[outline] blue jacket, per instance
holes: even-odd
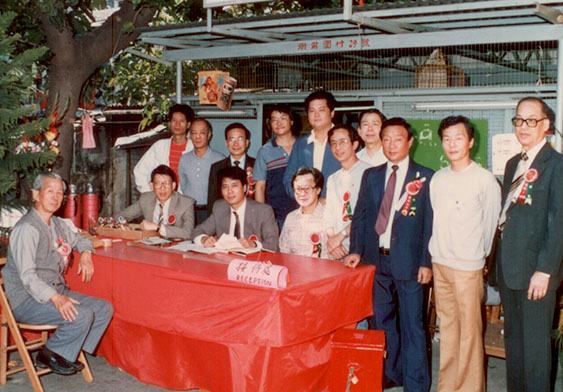
[[[431,257],[428,251],[428,244],[431,236],[433,215],[429,195],[429,183],[434,172],[430,169],[417,164],[409,158],[409,163],[401,195],[405,194],[405,186],[419,174],[420,178],[426,178],[420,191],[415,197],[416,210],[414,215],[409,214],[405,216],[399,211],[394,210],[390,250],[391,268],[394,279],[402,280],[417,280],[419,266],[431,268]],[[379,237],[375,230],[375,225],[384,194],[386,169],[387,163],[365,171],[363,176],[358,200],[352,221],[350,249],[350,253],[360,254],[362,258],[362,263],[376,266],[376,275],[381,269],[379,250]]]
[[[294,144],[287,167],[284,174],[283,181],[287,194],[294,199],[294,195],[291,181],[293,176],[300,167],[313,167],[313,157],[314,143],[307,143],[309,135],[298,138]],[[328,177],[342,167],[333,155],[327,140],[325,148],[322,170],[321,171],[324,177],[324,184],[321,195],[321,199],[326,197],[326,186]]]

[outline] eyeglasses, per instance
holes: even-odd
[[[294,188],[294,192],[297,194],[303,194],[303,193],[307,194],[311,194],[315,188],[316,187],[310,186],[307,186],[303,187],[296,187]]]
[[[518,127],[522,126],[524,122],[526,123],[528,127],[533,128],[535,128],[539,122],[544,120],[548,118],[545,117],[540,119],[538,119],[531,118],[525,119],[517,117],[515,117],[511,119],[511,121],[513,125]]]
[[[164,181],[160,182],[154,182],[153,184],[155,188],[162,188],[167,187],[165,188],[171,187],[172,183],[171,181]]]
[[[230,137],[227,139],[228,143],[234,143],[236,141],[240,143],[242,143],[247,139],[244,137],[241,136],[237,137]]]
[[[348,139],[346,139],[342,138],[344,139],[334,140],[336,141],[331,141],[330,144],[331,147],[336,147],[342,145],[347,145],[352,142]]]
[[[281,117],[274,117],[270,119],[271,124],[272,123],[283,122],[287,122],[291,119],[287,116],[283,116]]]

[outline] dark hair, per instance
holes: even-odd
[[[227,140],[229,131],[236,128],[239,129],[243,129],[247,140],[250,140],[251,135],[250,132],[244,124],[237,122],[236,123],[232,123],[228,125],[225,129],[225,140]]]
[[[360,138],[358,134],[356,129],[349,125],[345,124],[337,124],[329,130],[328,135],[328,140],[330,145],[330,140],[335,131],[341,129],[347,131],[349,137],[351,142],[353,143],[356,141],[360,142]]]
[[[537,103],[541,105],[542,113],[549,121],[549,131],[553,132],[555,128],[555,114],[551,108],[547,105],[543,99],[536,97],[532,96],[528,96],[519,100],[516,109],[525,101],[532,101]]]
[[[242,186],[246,186],[248,183],[247,179],[247,175],[245,171],[239,167],[235,166],[228,166],[218,171],[218,176],[219,184],[222,184],[223,179],[227,178],[233,180],[238,180],[241,182]]]
[[[299,131],[296,126],[296,120],[293,113],[291,107],[287,104],[282,103],[278,103],[273,105],[269,108],[267,118],[266,116],[267,121],[268,129],[271,133],[271,136],[273,136],[273,132],[271,129],[271,116],[274,111],[286,114],[289,116],[291,122],[290,129],[291,133],[295,136],[299,136]]]
[[[158,166],[151,172],[151,182],[154,182],[154,179],[155,175],[166,175],[170,177],[173,182],[176,182],[176,174],[169,166],[162,164]]]
[[[207,120],[201,117],[195,117],[191,123],[190,128],[191,131],[191,128],[194,124],[196,122],[204,122],[206,126],[208,134],[213,132],[213,128],[211,123]]]
[[[169,122],[171,120],[174,113],[179,112],[183,114],[188,122],[192,122],[194,118],[194,113],[193,109],[189,106],[184,104],[175,104],[169,109],[168,114],[168,118]]]
[[[474,128],[470,121],[467,117],[463,116],[450,116],[443,119],[440,124],[438,130],[438,134],[441,140],[443,139],[443,132],[445,129],[458,124],[463,124],[465,128],[469,140],[474,139]]]
[[[294,183],[297,176],[300,176],[310,174],[313,176],[315,184],[315,188],[317,188],[322,189],[324,185],[324,177],[322,173],[317,169],[313,167],[300,167],[294,175],[293,175],[291,183],[292,185],[292,190],[294,187]]]
[[[323,90],[319,90],[312,93],[306,98],[304,102],[305,110],[308,111],[311,101],[315,100],[319,100],[321,99],[326,100],[327,105],[332,112],[335,108],[337,103],[332,93]]]
[[[413,131],[411,126],[407,123],[405,119],[398,117],[393,117],[395,118],[388,119],[384,121],[381,127],[380,135],[380,139],[384,138],[383,137],[384,131],[387,127],[394,126],[402,126],[407,132],[408,136],[407,140],[410,140],[413,136]]]
[[[370,114],[377,114],[380,118],[381,121],[384,122],[387,120],[386,116],[379,110],[375,108],[371,108],[373,109],[368,109],[361,112],[358,118],[359,127],[361,124],[362,118],[367,115]]]

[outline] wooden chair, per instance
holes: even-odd
[[[45,344],[49,336],[49,333],[54,331],[57,327],[53,325],[33,325],[16,322],[3,288],[3,282],[0,277],[0,295],[1,317],[2,322],[0,336],[1,341],[0,348],[0,385],[5,385],[7,380],[7,376],[22,371],[26,371],[35,392],[44,392],[44,389],[39,379],[40,376],[51,372],[50,368],[42,369],[37,369],[31,357],[31,352],[39,349]],[[86,382],[90,383],[94,380],[92,373],[84,353],[81,350],[78,360],[84,365],[84,369],[81,371]],[[10,367],[14,363],[9,361],[9,353],[16,350],[18,351],[23,365],[17,367],[17,363]],[[28,340],[22,335],[22,331],[30,331],[42,334],[39,338]],[[6,258],[0,258],[0,267],[6,263]],[[11,335],[15,343],[10,345],[9,341]]]
[[[439,326],[437,323],[437,316],[435,300],[435,296],[433,287],[431,286],[429,289],[428,299],[427,314],[427,323],[430,336],[430,340],[434,338],[435,333],[439,332]]]
[[[497,305],[493,306],[488,306],[486,327],[484,342],[486,360],[488,356],[492,356],[505,359],[506,358],[505,351],[503,330],[504,328],[503,322],[500,317],[502,314],[502,305]]]

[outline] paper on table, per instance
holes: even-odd
[[[215,244],[215,248],[219,249],[228,250],[234,249],[241,248],[241,244],[235,236],[224,233],[220,237]]]
[[[165,239],[160,237],[150,237],[142,239],[135,241],[138,242],[149,245],[162,245],[170,243],[171,241]]]

